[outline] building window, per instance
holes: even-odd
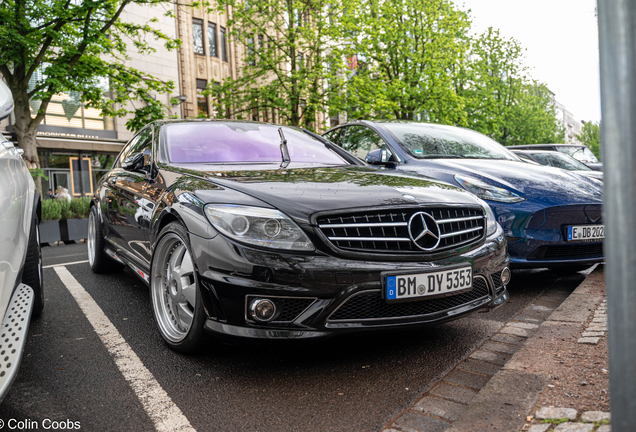
[[[265,55],[265,40],[264,35],[258,35],[258,50],[261,61],[262,60],[264,55]]]
[[[209,107],[208,103],[207,96],[202,93],[207,88],[207,81],[202,79],[196,79],[197,92],[197,96],[198,116],[203,117],[209,118]]]
[[[204,55],[203,34],[203,21],[199,19],[193,19],[193,43],[194,53],[197,54]]]
[[[208,32],[209,48],[210,56],[218,57],[217,45],[217,41],[216,24],[214,23],[209,23],[208,28]]]
[[[247,40],[247,54],[248,62],[250,66],[255,66],[256,63],[255,58],[255,44],[253,36],[249,36]]]
[[[222,60],[226,62],[228,61],[227,51],[226,30],[224,27],[220,27],[221,41],[221,52]]]

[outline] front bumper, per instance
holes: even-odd
[[[508,241],[508,252],[511,256],[511,268],[530,268],[559,267],[591,265],[603,261],[603,242],[566,242],[567,227],[571,225],[587,225],[602,224],[601,214],[602,208],[600,204],[582,204],[546,207],[530,203],[526,204],[529,208],[522,207],[520,203],[513,206],[500,206],[496,208],[498,220],[502,225]]]
[[[347,259],[320,253],[305,255],[294,255],[258,250],[234,244],[220,236],[208,240],[191,235],[191,243],[195,258],[204,305],[208,316],[205,327],[209,332],[221,335],[261,339],[304,339],[325,337],[352,332],[386,330],[418,327],[453,320],[478,311],[487,311],[499,306],[508,299],[508,293],[499,276],[509,263],[503,231],[499,229],[480,246],[464,253],[430,262],[375,261]],[[469,292],[436,299],[426,299],[413,302],[387,304],[381,297],[381,272],[409,270],[420,272],[470,261],[473,268],[473,289]],[[256,323],[248,314],[248,305],[252,298],[270,298],[281,311],[270,323]]]

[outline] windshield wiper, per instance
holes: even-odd
[[[289,165],[290,161],[289,150],[288,152],[287,141],[281,126],[280,128],[279,126],[278,131],[281,138],[281,142],[280,146],[282,158],[283,162],[281,163],[280,168],[285,168]]]

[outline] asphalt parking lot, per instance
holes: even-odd
[[[547,271],[515,272],[510,286],[511,300],[496,311],[417,331],[344,337],[315,344],[269,343],[228,345],[211,339],[202,354],[186,356],[170,351],[156,331],[147,287],[129,271],[108,275],[94,275],[88,267],[84,244],[44,248],[46,306],[42,316],[31,324],[26,348],[18,376],[0,409],[0,417],[9,431],[9,420],[24,422],[22,430],[44,430],[46,425],[73,425],[75,430],[102,431],[196,430],[200,431],[227,430],[378,431],[456,364],[546,289],[557,287],[574,290],[584,275],[562,279]]]

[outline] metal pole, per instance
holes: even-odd
[[[80,196],[84,198],[84,187],[83,174],[82,165],[83,159],[83,155],[82,151],[79,151],[78,158],[78,162],[79,182]]]
[[[604,220],[606,227],[605,251],[606,265],[605,271],[608,302],[611,427],[614,432],[636,430],[636,24],[636,0],[598,0],[599,23],[602,123],[602,139],[604,170]]]

